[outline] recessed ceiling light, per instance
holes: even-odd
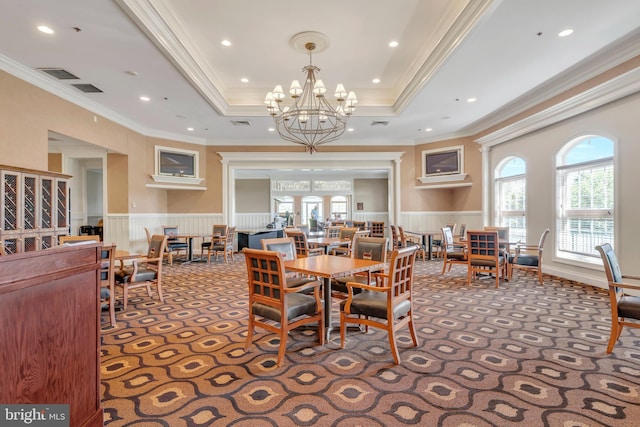
[[[37,27],[38,30],[44,33],[49,34],[53,34],[54,32],[50,27],[43,25],[41,25]]]
[[[557,34],[560,37],[564,37],[572,34],[573,33],[573,29],[566,29]]]
[[[192,127],[188,127],[187,130],[190,131],[194,131],[194,128]]]
[[[354,130],[354,128],[348,128],[347,131],[349,132],[353,132]]]
[[[390,47],[396,47],[400,44],[396,41],[392,41],[388,44],[389,46]]]
[[[476,98],[468,98],[467,101],[468,103],[472,103],[476,101]]]
[[[432,130],[432,128],[427,128],[426,127],[425,132],[431,132]]]
[[[268,131],[271,132],[275,132],[275,129],[273,128],[268,128]]]
[[[146,96],[140,96],[140,100],[147,102],[150,101],[150,98]]]
[[[226,40],[222,40],[221,43],[224,46],[231,46],[231,42],[230,41],[225,39]]]
[[[375,84],[376,84],[380,83],[380,79],[379,78],[375,78],[371,81]]]
[[[241,78],[241,82],[243,83],[247,83],[250,81],[246,78]]]

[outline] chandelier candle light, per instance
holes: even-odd
[[[328,46],[328,41],[324,34],[313,32],[303,32],[295,35],[291,40],[290,45],[300,51],[302,47],[309,55],[309,65],[304,67],[303,71],[306,75],[305,83],[302,87],[297,79],[292,81],[289,92],[293,101],[293,106],[282,106],[285,96],[281,85],[277,85],[272,92],[268,92],[264,101],[268,111],[274,118],[277,130],[282,139],[305,146],[308,153],[312,154],[316,151],[318,146],[338,139],[344,133],[349,116],[354,112],[357,99],[353,91],[347,92],[342,84],[337,85],[334,95],[338,106],[332,106],[325,97],[326,88],[322,80],[315,76],[321,70],[312,64],[312,51],[320,52]]]

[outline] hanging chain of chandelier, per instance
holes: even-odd
[[[302,88],[298,80],[293,80],[289,90],[293,102],[293,106],[283,106],[283,102],[286,96],[281,85],[277,85],[272,92],[268,92],[264,101],[268,111],[273,117],[276,124],[276,128],[281,138],[287,141],[305,146],[308,153],[312,154],[316,151],[318,146],[337,140],[344,132],[349,118],[352,114],[358,101],[353,91],[347,92],[342,84],[337,85],[334,95],[338,105],[333,107],[325,97],[326,89],[322,80],[315,78],[320,69],[312,64],[312,52],[316,47],[316,43],[308,42],[305,47],[309,54],[309,65],[302,68],[307,77]]]

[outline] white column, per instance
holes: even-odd
[[[491,226],[491,205],[492,207],[491,198],[492,192],[491,181],[491,167],[489,154],[492,148],[483,146],[480,150],[482,154],[482,210],[483,226]]]
[[[402,158],[398,158],[393,160],[393,175],[392,179],[393,191],[390,191],[389,193],[392,205],[391,214],[389,220],[390,224],[398,224],[400,220],[401,204],[401,164]]]

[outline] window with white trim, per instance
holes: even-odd
[[[526,164],[524,160],[518,157],[511,157],[502,161],[495,170],[495,222],[497,226],[505,227],[509,227],[509,237],[510,241],[526,241]]]
[[[556,232],[556,256],[563,258],[598,263],[600,258],[594,246],[607,242],[614,245],[615,228],[614,203],[615,186],[614,159],[614,143],[610,139],[596,135],[587,135],[575,139],[566,144],[559,152],[556,159],[557,205]]]
[[[331,213],[332,217],[337,219],[339,218],[344,219],[348,218],[348,201],[346,196],[335,196],[331,198]]]

